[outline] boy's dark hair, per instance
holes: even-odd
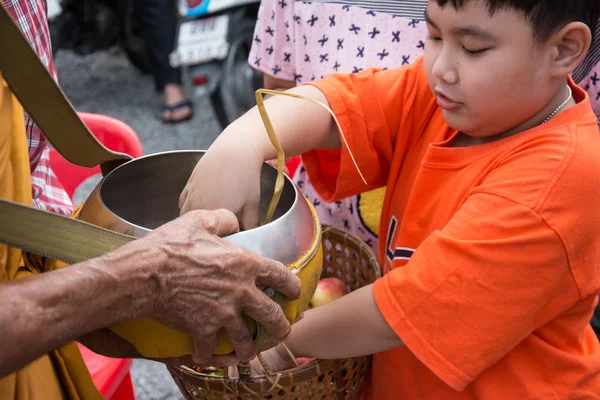
[[[569,23],[577,21],[585,23],[590,29],[594,37],[600,17],[600,0],[485,0],[487,3],[488,10],[491,16],[498,10],[514,10],[521,13],[532,24],[534,37],[537,41],[542,42],[548,39],[554,33]],[[459,10],[473,0],[436,0],[437,4],[442,8],[449,4],[454,8]]]

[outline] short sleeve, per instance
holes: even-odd
[[[338,169],[328,167],[333,161],[331,151],[317,150],[303,154],[303,162],[313,185],[326,202],[330,202],[381,187],[386,184],[393,157],[404,154],[409,145],[423,129],[435,108],[435,100],[428,86],[423,68],[422,57],[412,64],[396,69],[388,70],[368,69],[355,74],[332,74],[321,80],[307,83],[316,87],[323,92],[340,123],[343,135],[342,140],[342,151],[337,154]],[[362,174],[362,178],[355,165],[354,160]]]
[[[281,7],[277,0],[262,0],[259,9],[254,38],[248,60],[252,67],[264,73],[280,79],[295,81],[295,71],[294,30],[294,1],[287,2],[285,7]]]
[[[524,206],[496,194],[479,193],[471,195],[446,226],[430,235],[418,248],[406,265],[394,269],[374,284],[374,294],[377,304],[386,320],[414,355],[434,373],[455,390],[462,390],[481,373],[507,354],[534,331],[574,304],[579,299],[577,287],[572,278],[566,251],[559,237],[537,213]]]

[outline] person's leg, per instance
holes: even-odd
[[[181,80],[181,68],[172,68],[169,63],[169,56],[175,47],[177,28],[176,12],[172,0],[135,0],[136,10],[140,19],[151,65],[151,70],[155,83],[156,89],[163,92],[165,109],[162,116],[165,121],[180,121],[189,118],[192,112],[191,106],[185,103],[185,96]]]

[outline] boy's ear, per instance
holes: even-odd
[[[571,22],[554,34],[550,40],[553,50],[553,75],[556,77],[563,77],[573,72],[583,60],[589,50],[591,43],[591,33],[589,27],[585,24],[581,22]]]

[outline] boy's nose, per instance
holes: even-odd
[[[435,77],[444,82],[451,85],[458,83],[458,75],[456,67],[456,63],[453,58],[447,55],[447,51],[442,50],[439,55],[434,64],[432,72]]]

